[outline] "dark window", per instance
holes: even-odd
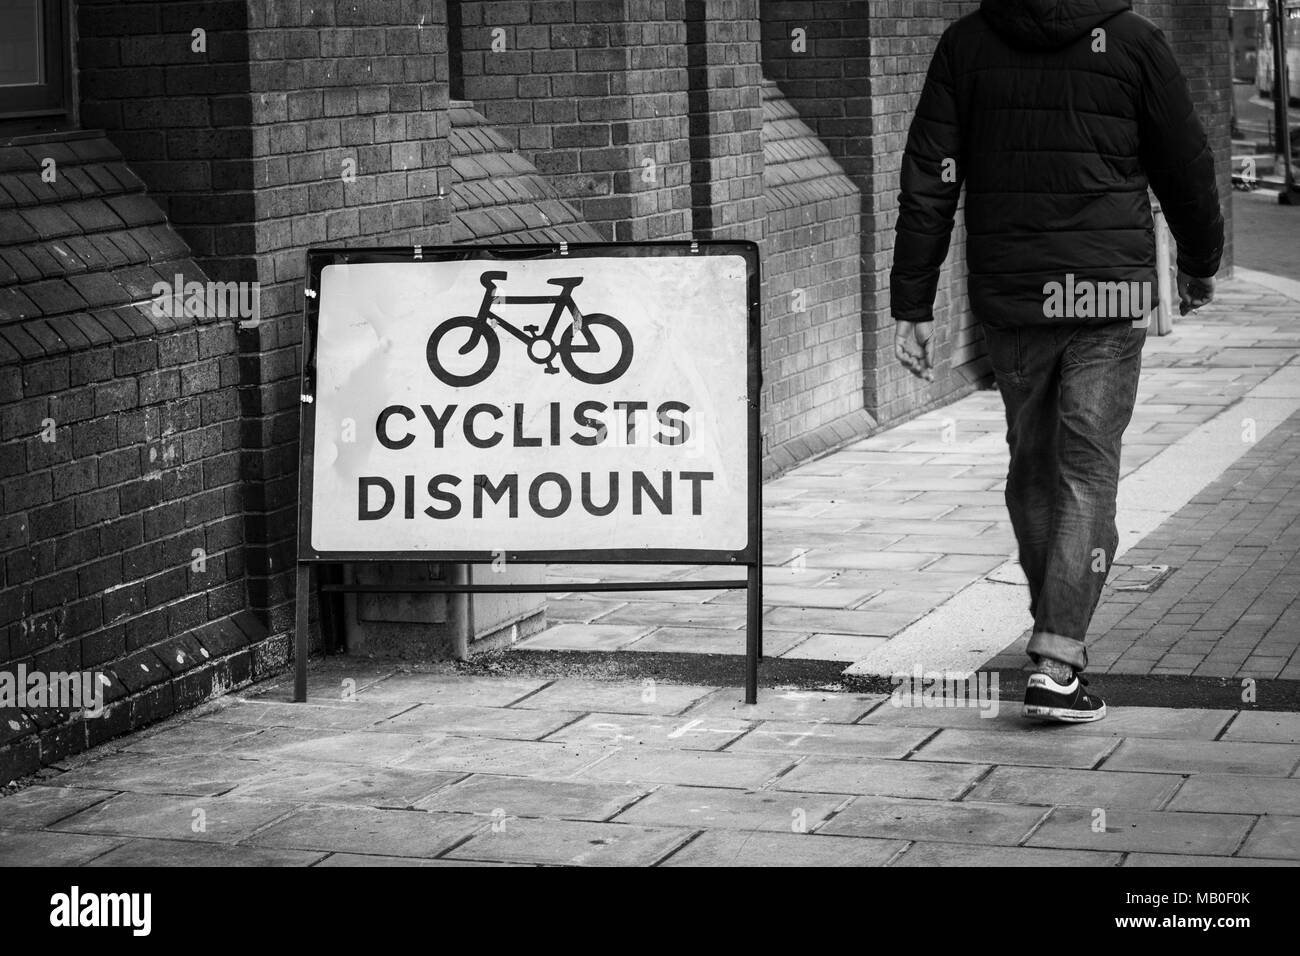
[[[465,99],[462,51],[462,14],[460,0],[447,0],[446,6],[448,25],[449,96],[450,100],[461,100]]]
[[[0,0],[0,119],[55,117],[70,113],[70,23],[66,0]]]

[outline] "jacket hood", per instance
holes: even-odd
[[[980,11],[995,31],[1010,45],[1019,49],[1038,52],[1060,49],[1073,43],[1101,23],[1120,12],[1131,9],[1131,0],[982,0]]]

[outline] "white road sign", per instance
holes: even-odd
[[[321,272],[316,349],[310,543],[319,552],[581,551],[592,549],[742,550],[748,544],[747,271],[743,256],[727,255],[581,256],[530,261],[490,259],[329,264]]]

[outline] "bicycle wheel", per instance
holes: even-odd
[[[494,330],[476,317],[458,316],[441,323],[430,335],[426,349],[426,358],[430,369],[439,380],[448,385],[456,387],[472,386],[480,383],[490,376],[497,366],[500,356],[500,342]],[[465,356],[477,348],[480,338],[486,342],[486,352],[479,367],[471,372],[464,369],[472,366],[472,362],[444,361],[439,349],[454,349],[457,356]],[[467,329],[470,334],[463,345],[456,347],[456,339],[443,343],[450,332]]]
[[[606,314],[592,313],[582,317],[582,328],[587,338],[595,343],[593,347],[581,347],[574,353],[574,325],[568,326],[561,335],[557,350],[565,367],[574,378],[589,384],[607,384],[619,378],[627,371],[633,356],[633,341],[627,328],[617,319]],[[588,371],[578,364],[579,357],[596,356],[602,353],[601,335],[595,330],[608,329],[617,339],[619,352],[613,366],[605,370]],[[604,349],[615,344],[605,336]]]

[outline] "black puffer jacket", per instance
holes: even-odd
[[[1219,269],[1224,233],[1212,154],[1192,104],[1185,79],[1161,30],[1131,10],[1129,0],[984,0],[980,10],[954,23],[939,40],[909,135],[901,173],[902,188],[891,282],[892,315],[898,320],[929,321],[962,183],[965,187],[970,302],[977,319],[995,327],[1112,320],[1047,317],[1045,285],[1055,282],[1148,282],[1155,302],[1155,252],[1148,182],[1160,200],[1178,245],[1178,266],[1195,277],[1209,277]]]

